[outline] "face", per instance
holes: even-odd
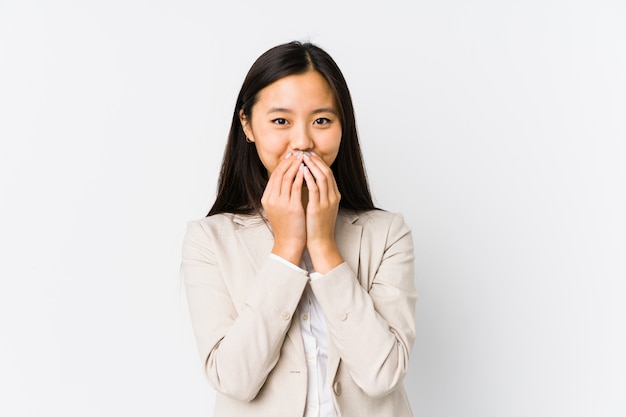
[[[270,175],[283,157],[290,151],[307,151],[316,153],[329,166],[333,163],[338,153],[342,131],[338,108],[332,91],[324,78],[317,71],[310,71],[303,74],[293,75],[282,78],[260,90],[257,101],[252,108],[250,117],[240,114],[240,119],[246,136],[255,144],[259,157]]]

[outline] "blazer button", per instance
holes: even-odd
[[[289,320],[291,317],[290,313],[287,311],[283,311],[281,314],[281,318],[284,320]]]
[[[344,313],[340,315],[339,318],[342,321],[346,321],[348,317],[348,314],[346,313]]]
[[[333,389],[334,393],[338,396],[341,395],[342,390],[341,388],[341,384],[339,381],[335,381],[333,385]]]

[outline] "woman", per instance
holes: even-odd
[[[411,233],[401,216],[374,208],[365,175],[350,94],[345,79],[333,59],[325,51],[309,43],[293,42],[273,47],[258,58],[247,74],[238,97],[223,160],[216,200],[207,217],[189,223],[184,241],[182,266],[193,327],[207,379],[217,391],[215,416],[324,416],[411,416],[410,407],[402,384],[415,336],[414,308],[416,299],[413,271],[414,254]]]

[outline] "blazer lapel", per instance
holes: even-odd
[[[261,266],[266,260],[272,249],[274,241],[272,232],[269,223],[266,223],[262,217],[258,216],[253,216],[235,215],[233,220],[242,226],[238,233],[238,237],[240,240],[240,245],[243,249],[257,272]],[[294,314],[286,337],[292,344],[296,351],[296,357],[301,358],[305,357],[304,347],[302,339],[300,327],[297,314]]]
[[[241,226],[237,234],[239,241],[239,246],[248,257],[256,272],[270,253],[273,245],[273,236],[269,226],[261,216],[234,215],[233,221]]]
[[[354,223],[358,220],[359,215],[355,213],[344,214],[340,212],[335,229],[335,239],[340,252],[343,258],[349,265],[356,275],[358,271],[361,245],[362,226]]]
[[[361,248],[362,226],[355,223],[358,219],[359,215],[355,213],[348,213],[342,214],[340,211],[335,230],[335,239],[341,254],[343,258],[348,264],[356,276],[358,273],[360,252]],[[328,370],[331,384],[336,374],[340,360],[339,353],[332,343],[332,339],[328,337]]]

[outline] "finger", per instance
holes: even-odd
[[[320,172],[326,177],[334,179],[332,171],[325,161],[315,154],[313,153],[305,153],[303,157],[304,161],[311,170],[312,174],[317,178]]]
[[[315,205],[319,205],[319,188],[308,166],[304,165],[302,171],[303,177],[308,189],[308,195],[309,203]]]
[[[312,153],[311,161],[315,163],[319,169],[323,172],[328,186],[329,192],[338,194],[339,192],[336,180],[333,172],[329,165],[327,165],[325,161],[314,153]]]
[[[268,181],[268,185],[271,183],[282,182],[281,178],[286,170],[289,166],[289,160],[292,155],[289,152],[285,157],[280,160],[276,167],[273,171],[269,176]]]
[[[329,190],[332,190],[332,186],[328,182],[334,182],[332,172],[322,159],[316,156],[305,155],[304,160],[305,163],[313,177],[319,191],[319,195],[320,203],[324,205],[329,201]]]
[[[305,181],[304,178],[304,171],[305,167],[303,163],[298,164],[298,169],[294,181],[293,180],[290,196],[290,201],[295,204],[301,204],[302,194],[302,188]]]
[[[266,208],[268,204],[273,205],[278,204],[278,201],[281,197],[283,181],[285,174],[292,165],[296,158],[290,151],[278,164],[268,179],[268,182],[262,196],[261,203]]]
[[[295,158],[295,155],[291,152],[289,152],[284,155],[284,157],[280,159],[273,173],[278,173],[282,174],[287,170],[290,165],[291,161]]]
[[[290,198],[293,185],[297,175],[300,169],[301,162],[297,157],[290,160],[290,165],[282,177],[281,191],[281,195],[287,197],[285,198]]]
[[[280,194],[282,190],[283,179],[286,174],[293,164],[295,160],[295,156],[291,153],[288,153],[278,164],[274,170],[271,174],[269,178],[267,187],[271,187],[275,191]]]

